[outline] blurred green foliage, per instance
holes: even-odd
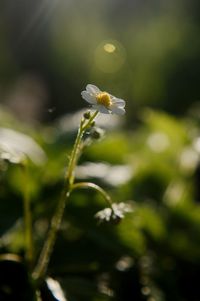
[[[78,191],[73,193],[67,206],[64,218],[47,274],[59,280],[66,294],[68,300],[98,301],[102,300],[177,300],[196,300],[200,298],[197,282],[199,277],[200,247],[200,216],[198,183],[199,179],[199,152],[200,152],[197,120],[190,118],[175,118],[163,112],[146,109],[139,116],[140,122],[135,130],[123,131],[123,128],[109,130],[104,139],[88,147],[85,151],[80,163],[80,167],[91,162],[97,163],[96,174],[91,174],[93,180],[107,189],[115,201],[131,202],[134,210],[119,224],[97,224],[94,214],[106,206],[99,195],[91,191]],[[44,149],[48,159],[41,167],[29,162],[29,175],[25,182],[20,166],[1,160],[0,191],[0,227],[1,231],[0,246],[1,253],[16,253],[23,257],[24,251],[22,193],[24,185],[28,185],[31,196],[31,203],[33,218],[33,228],[36,258],[45,239],[49,222],[54,211],[62,188],[64,171],[75,133],[74,131],[59,131],[59,121],[53,125],[36,128],[27,127],[2,110],[1,127],[8,127],[27,134],[35,139]],[[111,169],[117,166],[130,166],[130,175],[119,184],[115,175],[111,173],[110,178],[102,175],[102,162]],[[82,173],[77,168],[77,177],[86,180],[90,175]]]

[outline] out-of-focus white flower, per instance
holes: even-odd
[[[24,134],[15,131],[11,129],[4,128],[0,128],[0,159],[9,161],[16,164],[23,162],[24,160],[28,158],[38,165],[43,164],[46,160],[46,156],[44,152],[40,146],[30,137]]]
[[[105,114],[114,114],[121,115],[125,114],[125,108],[124,110],[125,105],[125,101],[114,96],[106,92],[101,91],[99,88],[94,85],[90,84],[86,85],[86,90],[82,91],[81,94],[82,98],[91,104],[93,109]]]
[[[104,163],[85,162],[84,164],[77,166],[76,171],[76,175],[77,177],[82,179],[91,178],[96,178],[108,184],[113,186],[117,186],[122,185],[128,182],[132,177],[134,173],[132,169],[129,165],[112,165]]]
[[[101,222],[105,221],[107,222],[111,221],[118,222],[122,219],[124,218],[125,213],[132,212],[133,210],[132,206],[123,202],[119,202],[121,203],[113,203],[111,207],[109,208],[105,208],[105,209],[100,211],[95,214],[95,218],[96,218]]]

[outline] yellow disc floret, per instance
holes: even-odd
[[[101,92],[96,95],[97,103],[106,107],[106,108],[110,108],[108,107],[112,104],[110,95],[106,92]]]

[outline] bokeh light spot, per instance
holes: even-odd
[[[113,53],[116,49],[115,45],[114,45],[110,43],[106,43],[103,48],[104,48],[105,51],[109,53]]]
[[[99,69],[105,73],[114,73],[120,70],[124,63],[125,62],[126,54],[125,50],[122,44],[115,40],[111,40],[107,41],[102,41],[97,47],[94,54],[95,58],[95,66]]]

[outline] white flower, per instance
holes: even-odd
[[[18,164],[22,162],[27,158],[31,159],[34,163],[38,165],[43,164],[46,160],[46,156],[44,152],[40,146],[30,137],[24,134],[18,132],[11,129],[5,128],[1,128],[0,126],[0,159],[9,161],[9,162],[13,163]]]
[[[124,214],[128,212],[132,212],[133,210],[132,206],[130,204],[126,204],[122,202],[118,203],[113,203],[111,207],[112,208],[105,208],[105,209],[100,211],[96,213],[95,218],[97,218],[100,222],[104,221],[108,222],[111,220],[117,222],[124,218]]]
[[[93,109],[105,114],[109,114],[113,113],[114,114],[121,115],[125,114],[125,108],[124,110],[125,105],[125,101],[114,96],[106,92],[102,92],[99,88],[94,85],[90,84],[86,85],[86,90],[82,91],[81,94],[82,98],[92,105]]]

